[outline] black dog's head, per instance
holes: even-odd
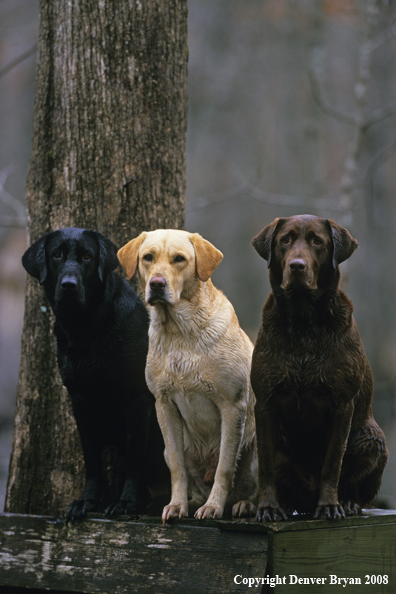
[[[357,241],[343,228],[333,221],[310,215],[299,215],[290,217],[277,219],[263,229],[253,240],[253,245],[260,256],[267,260],[270,271],[270,277],[273,288],[288,292],[297,289],[319,292],[337,284],[339,279],[338,265],[351,256],[358,245]]]
[[[117,256],[117,248],[114,243],[97,231],[75,228],[66,228],[42,235],[24,254],[22,258],[22,263],[27,272],[39,280],[44,287],[52,307],[66,303],[74,303],[85,307],[90,293],[100,286],[105,284],[107,275],[116,268],[118,263]]]

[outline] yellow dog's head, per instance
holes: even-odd
[[[206,282],[223,257],[222,253],[197,233],[190,233],[185,231],[169,229],[164,230],[160,229],[149,232],[144,232],[121,248],[118,252],[118,258],[130,279],[137,270],[140,283],[146,302],[151,305],[161,302],[170,305],[174,305],[182,299],[189,299],[195,292],[200,281]]]

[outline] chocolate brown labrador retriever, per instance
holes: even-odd
[[[352,312],[352,304],[341,290],[339,264],[351,256],[358,244],[348,231],[332,221],[309,215],[277,219],[261,231],[253,240],[253,246],[268,263],[272,291],[263,307],[262,322],[253,354],[251,380],[257,402],[255,408],[259,461],[259,501],[257,515],[259,521],[275,521],[285,519],[292,511],[314,513],[314,518],[337,519],[361,512],[361,507],[370,503],[378,491],[388,455],[384,434],[373,418],[371,406],[373,378]]]

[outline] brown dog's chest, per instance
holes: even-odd
[[[281,410],[283,415],[289,415],[293,418],[303,415],[318,414],[322,411],[329,412],[341,406],[354,397],[361,385],[361,379],[346,355],[342,360],[335,363],[334,353],[325,354],[319,350],[311,353],[303,352],[285,353],[281,356],[268,356],[263,379],[266,385],[266,394],[265,401],[270,402],[271,406],[275,406]]]
[[[295,376],[292,380],[285,378],[276,385],[273,390],[269,402],[271,408],[276,408],[280,417],[284,419],[286,423],[294,424],[296,422],[309,422],[313,421],[316,425],[320,423],[321,419],[329,416],[336,406],[334,395],[332,389],[317,378],[317,381],[305,382],[303,376],[300,382]]]
[[[298,457],[302,455],[312,457],[316,459],[324,454],[335,409],[335,403],[331,393],[326,387],[300,386],[286,383],[279,385],[279,389],[274,393],[272,405],[276,408],[279,427],[280,442],[289,453]]]
[[[275,349],[266,351],[266,359],[265,372],[266,378],[271,386],[281,385],[280,391],[287,390],[299,393],[302,397],[306,394],[321,392],[331,391],[335,378],[333,361],[334,359],[334,352],[319,345],[311,345],[311,350],[305,346],[297,343],[294,347],[292,344],[289,348],[279,352]],[[345,370],[339,368],[339,373],[345,373]]]

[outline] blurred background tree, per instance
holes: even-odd
[[[391,454],[380,495],[380,503],[396,508],[396,443],[395,400],[396,338],[396,279],[391,265],[396,254],[395,151],[396,94],[396,2],[390,0],[188,0],[189,77],[188,94],[186,229],[199,232],[224,252],[224,260],[214,274],[214,281],[234,304],[242,326],[254,340],[259,325],[262,305],[269,289],[265,264],[249,245],[252,237],[275,217],[307,212],[331,218],[346,226],[359,242],[359,250],[342,266],[343,287],[355,305],[355,315],[375,377],[374,414],[385,430]],[[24,276],[18,261],[26,246],[24,230],[4,225],[23,225],[19,202],[24,200],[24,185],[29,154],[35,57],[29,57],[2,76],[1,69],[34,45],[37,33],[37,0],[27,4],[19,0],[3,0],[0,9],[0,218],[0,281],[1,300],[0,379],[8,378],[1,390],[2,428],[0,437],[7,445],[14,401],[23,304],[17,305]],[[3,456],[5,469],[7,452]]]

